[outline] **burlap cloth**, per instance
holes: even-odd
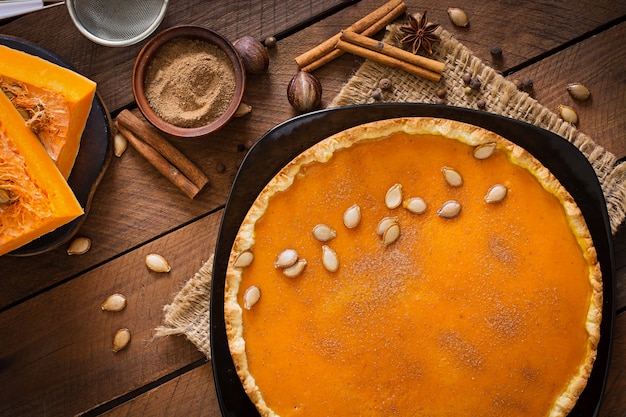
[[[328,107],[333,107],[374,102],[372,91],[377,88],[380,78],[392,79],[393,89],[383,92],[382,102],[411,102],[434,103],[437,97],[437,90],[444,88],[446,92],[445,100],[447,104],[460,107],[477,108],[477,101],[482,98],[486,103],[484,110],[532,124],[551,131],[565,138],[579,148],[588,159],[595,170],[602,186],[611,223],[611,229],[614,234],[626,216],[626,163],[620,163],[616,156],[605,150],[586,135],[535,100],[478,58],[445,30],[440,33],[441,41],[435,45],[432,58],[446,63],[442,78],[438,84],[370,61],[365,61],[344,86]],[[209,337],[210,333],[209,312],[211,277],[213,265],[213,254],[197,273],[188,281],[170,304],[164,307],[164,325],[156,329],[157,336],[183,334],[203,353],[210,359]],[[462,78],[465,72],[480,79],[483,85],[478,93],[466,94]],[[384,40],[398,46],[399,24],[388,26]]]

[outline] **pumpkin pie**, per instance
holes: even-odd
[[[293,159],[264,188],[246,215],[233,244],[226,275],[225,320],[230,351],[244,389],[262,416],[567,416],[585,387],[595,359],[600,335],[602,296],[601,273],[593,243],[580,209],[555,176],[527,151],[495,133],[465,123],[434,118],[399,118],[364,124],[326,138]]]

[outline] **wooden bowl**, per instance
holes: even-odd
[[[169,135],[180,138],[202,138],[218,130],[226,124],[233,116],[241,102],[245,84],[245,71],[241,59],[232,44],[221,35],[202,26],[188,25],[178,25],[167,29],[159,33],[144,45],[137,57],[134,65],[132,77],[132,87],[135,100],[144,117],[154,126],[161,131]],[[151,106],[146,96],[146,87],[145,82],[151,62],[162,46],[171,41],[184,38],[201,40],[215,45],[225,53],[234,70],[235,78],[234,95],[226,110],[216,118],[204,125],[197,127],[183,127],[170,123],[159,116]]]

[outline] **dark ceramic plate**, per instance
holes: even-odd
[[[110,161],[112,153],[111,125],[108,112],[98,95],[95,95],[82,137],[80,148],[68,182],[80,204],[85,209],[85,214],[65,225],[56,229],[9,253],[9,255],[24,256],[39,254],[55,248],[63,244],[73,237],[86,217],[90,207],[91,199]],[[73,69],[70,65],[57,55],[37,45],[18,38],[2,35],[0,39],[0,44],[18,50],[31,54],[66,68]]]
[[[214,377],[222,414],[229,417],[259,416],[255,408],[246,395],[236,373],[228,347],[224,321],[224,284],[228,258],[236,233],[248,210],[258,194],[272,177],[295,156],[314,144],[330,135],[350,127],[372,121],[407,116],[422,116],[447,118],[477,125],[497,133],[528,150],[553,172],[572,195],[581,209],[589,226],[601,265],[604,284],[603,316],[598,355],[589,381],[570,417],[591,417],[597,415],[604,389],[610,355],[614,318],[614,264],[611,231],[603,193],[594,171],[586,158],[571,143],[552,133],[515,120],[483,112],[446,106],[422,104],[375,104],[340,108],[310,113],[290,120],[269,131],[251,148],[241,166],[234,183],[224,213],[216,249],[211,298],[211,346]]]

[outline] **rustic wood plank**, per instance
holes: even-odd
[[[626,23],[621,23],[536,63],[509,76],[509,78],[530,79],[534,81],[533,97],[555,113],[560,104],[572,106],[578,112],[579,118],[578,129],[591,137],[619,158],[626,156],[626,76],[624,72],[624,62],[626,62],[626,46],[622,41],[626,35]],[[566,90],[567,84],[578,81],[592,90],[592,96],[584,102],[574,100]]]
[[[210,363],[206,363],[172,380],[102,414],[103,416],[110,417],[165,415],[172,417],[181,416],[219,416],[220,412]]]
[[[626,3],[618,4],[609,0],[597,2],[589,0],[570,2],[563,2],[556,0],[531,0],[520,2],[509,1],[491,2],[461,1],[453,4],[439,3],[429,15],[434,21],[438,21],[458,39],[473,51],[475,55],[487,62],[491,62],[490,47],[498,45],[504,50],[503,60],[494,63],[494,67],[503,71],[525,64],[530,60],[538,59],[545,53],[559,48],[575,39],[585,36],[606,25],[610,22],[614,22],[626,15]],[[467,28],[459,28],[452,25],[447,16],[446,9],[451,6],[463,8],[468,15],[470,22]]]
[[[163,306],[171,302],[184,283],[197,271],[213,252],[221,211],[200,220],[193,225],[180,229],[0,314],[0,338],[3,342],[0,359],[0,415],[71,415],[88,410],[141,387],[202,358],[202,354],[183,337],[155,337],[155,328],[163,324]],[[172,272],[165,274],[159,274],[149,271],[144,264],[144,256],[153,252],[163,255],[172,264]],[[129,299],[126,309],[118,313],[102,312],[100,306],[105,297],[117,292],[124,294]],[[127,348],[117,353],[112,352],[112,338],[117,329],[125,327],[131,330],[132,340]]]

